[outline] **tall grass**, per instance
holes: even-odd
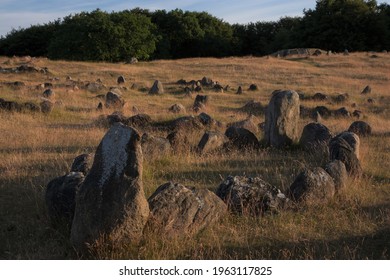
[[[49,74],[0,74],[0,98],[22,102],[39,102],[43,90],[36,89],[36,85],[46,82],[54,83],[55,99],[63,103],[49,115],[0,112],[0,259],[72,259],[81,257],[71,247],[67,233],[49,225],[44,202],[45,187],[50,180],[67,172],[74,157],[85,152],[94,152],[106,129],[95,124],[100,114],[110,114],[113,110],[95,111],[99,100],[94,96],[106,93],[110,86],[115,86],[118,75],[124,75],[127,81],[122,92],[126,104],[122,112],[127,116],[133,115],[133,105],[156,121],[167,121],[179,116],[168,112],[169,106],[179,102],[187,108],[187,115],[195,114],[191,111],[194,96],[186,96],[182,87],[175,84],[178,79],[195,80],[207,76],[232,89],[221,94],[205,88],[203,93],[210,96],[211,100],[206,112],[216,119],[225,123],[242,120],[248,115],[237,110],[249,101],[254,100],[267,104],[274,89],[295,89],[311,95],[319,91],[331,95],[348,92],[351,98],[343,104],[334,104],[330,99],[324,102],[302,101],[303,105],[310,107],[325,105],[334,110],[343,106],[350,110],[358,109],[364,112],[363,119],[373,126],[373,136],[361,138],[361,159],[365,176],[360,180],[351,180],[346,188],[327,204],[294,209],[279,214],[254,217],[227,215],[224,219],[197,235],[170,238],[162,237],[149,229],[139,245],[96,243],[89,258],[97,259],[339,259],[388,259],[390,244],[390,174],[389,107],[390,55],[380,54],[375,59],[363,53],[346,56],[327,56],[283,59],[250,57],[217,59],[211,58],[143,62],[133,65],[119,64],[52,61],[42,58],[32,59],[36,67],[49,67]],[[143,176],[145,192],[149,197],[158,186],[170,180],[197,187],[215,190],[227,175],[261,176],[267,181],[285,191],[304,168],[324,165],[328,158],[320,153],[310,153],[295,149],[283,151],[268,148],[256,151],[209,154],[200,156],[194,153],[174,153],[145,160]],[[101,79],[108,88],[92,94],[84,89],[72,90],[57,85],[65,84],[67,75],[83,82]],[[146,88],[151,86],[156,78],[164,83],[166,93],[161,96],[149,96],[146,92],[130,88],[133,83]],[[338,119],[330,118],[322,121],[334,134],[346,130],[354,118]],[[2,82],[23,81],[26,87],[12,88]],[[370,95],[364,96],[359,93],[368,84],[374,89]],[[260,90],[252,92],[247,90],[251,83],[256,83]],[[22,63],[16,58],[3,67],[10,67]],[[197,144],[202,134],[195,134],[191,141]],[[242,84],[244,95],[236,95],[235,91]],[[300,123],[301,128],[312,120],[304,119]],[[374,104],[367,104],[368,97],[376,99]],[[0,66],[10,59],[0,57]],[[150,131],[164,137],[166,132]],[[264,115],[260,114],[259,122],[264,121]]]

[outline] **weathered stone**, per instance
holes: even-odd
[[[263,115],[265,112],[265,107],[259,102],[253,100],[246,103],[242,108],[241,106],[240,111],[247,112],[245,113],[251,114],[256,116]]]
[[[98,92],[106,88],[105,87],[103,84],[95,82],[91,82],[86,85],[86,89],[91,92],[94,93]]]
[[[172,105],[168,110],[173,113],[185,113],[186,111],[185,107],[181,104],[177,103],[177,104]]]
[[[149,90],[149,94],[163,94],[164,92],[163,84],[158,80],[156,80],[153,85],[151,89]]]
[[[177,183],[169,182],[160,186],[148,200],[151,212],[149,223],[153,229],[169,235],[178,235],[195,234],[211,225],[226,215],[227,209],[223,201],[214,194],[206,189],[200,189],[192,187],[188,187]]]
[[[258,125],[259,121],[255,116],[251,115],[248,118],[242,121],[235,122],[227,125],[228,127],[233,126],[239,128],[244,128],[250,131],[255,135],[259,132],[259,128]]]
[[[254,91],[258,90],[258,86],[256,84],[252,84],[250,85],[248,90],[250,91]]]
[[[201,81],[201,85],[204,86],[212,86],[213,81],[211,81],[213,80],[207,77],[203,77]]]
[[[314,100],[319,101],[323,101],[328,99],[326,98],[328,98],[326,94],[318,92],[317,93],[316,92],[312,98]]]
[[[360,139],[358,135],[352,132],[346,131],[343,132],[335,136],[335,138],[340,137],[347,141],[347,142],[352,148],[355,154],[358,159],[360,158]]]
[[[137,128],[143,129],[146,128],[151,125],[152,121],[151,117],[149,115],[145,114],[138,114],[128,118],[125,122],[126,125],[133,126]]]
[[[361,93],[362,94],[370,94],[372,90],[370,86],[368,84],[363,90]]]
[[[203,154],[217,150],[223,147],[229,140],[225,135],[219,132],[215,131],[207,131],[202,137],[198,145],[198,151]]]
[[[126,80],[125,77],[121,75],[121,77],[120,75],[117,79],[117,83],[118,85],[123,84],[127,81]]]
[[[346,118],[351,117],[351,115],[349,111],[344,107],[343,107],[341,108],[340,108],[334,111],[333,113],[335,117],[342,117]]]
[[[259,143],[257,137],[250,131],[244,128],[240,128],[236,127],[233,126],[228,128],[225,133],[229,140],[229,142],[225,145],[228,149],[231,148],[244,149],[242,150],[249,149],[256,149],[259,147]]]
[[[243,87],[239,86],[236,93],[237,94],[241,95],[243,92],[242,88]]]
[[[348,130],[350,132],[352,132],[358,135],[359,136],[367,136],[371,135],[372,131],[372,130],[371,126],[367,123],[363,121],[354,121],[350,126]]]
[[[203,112],[196,117],[196,119],[205,127],[211,129],[220,128],[223,126],[222,123],[216,120],[209,115]]]
[[[327,146],[332,136],[329,130],[325,125],[318,123],[310,123],[304,127],[301,137],[299,142],[300,146],[307,150],[313,150],[319,148],[323,146]]]
[[[234,213],[241,214],[259,215],[267,212],[274,213],[279,211],[288,205],[288,200],[284,194],[277,188],[264,181],[264,180],[258,177],[250,178],[252,177],[236,176],[229,176],[221,183],[216,192],[217,195],[228,205],[228,209]]]
[[[319,167],[315,167],[317,168],[307,169],[299,174],[293,183],[290,187],[289,191],[289,195],[294,201],[301,202],[313,203],[320,202],[325,202],[333,197],[335,193],[335,185],[332,177],[323,169]]]
[[[91,244],[103,236],[113,241],[138,242],[149,214],[149,208],[144,193],[142,182],[142,164],[143,158],[140,143],[140,136],[137,131],[120,123],[116,123],[109,130],[103,138],[96,151],[92,167],[79,189],[76,199],[76,207],[71,232],[71,241],[74,247],[79,250],[84,250]]]
[[[54,107],[54,103],[49,100],[43,100],[40,104],[41,112],[45,114],[46,114],[50,113],[53,109]]]
[[[188,139],[187,133],[184,131],[179,129],[172,132],[167,135],[167,138],[170,143],[173,150],[177,153],[188,152],[191,148],[190,143]]]
[[[115,112],[111,113],[113,114],[107,115],[107,119],[109,126],[110,126],[116,123],[120,122],[125,123],[125,118],[122,112],[118,112],[119,111]]]
[[[273,92],[272,97],[269,103],[265,120],[266,124],[265,131],[265,140],[268,145],[276,147],[282,147],[290,145],[298,140],[299,138],[298,124],[300,115],[299,95],[294,91],[290,90],[284,91],[278,90]]]
[[[50,99],[54,98],[54,94],[55,95],[53,90],[50,88],[48,89],[47,89],[43,92],[43,96],[46,98],[52,98]]]
[[[122,109],[125,103],[120,94],[116,93],[112,91],[110,91],[106,94],[105,101],[105,107],[107,108]]]
[[[161,137],[154,136],[150,134],[146,133],[144,133],[141,139],[141,143],[143,154],[145,158],[152,158],[156,156],[159,156],[167,154],[171,151],[171,145],[168,139]]]
[[[200,109],[204,109],[204,107],[208,104],[209,98],[207,95],[197,95],[194,102],[193,107],[194,111],[196,112],[200,110]]]
[[[84,180],[84,174],[80,172],[71,172],[66,175],[56,178],[50,181],[47,186],[45,194],[45,200],[48,213],[50,220],[54,226],[58,226],[65,225],[67,228],[71,226],[74,214],[75,208],[75,201],[76,193],[80,186]]]
[[[336,191],[338,191],[345,188],[348,178],[348,174],[345,165],[342,161],[338,160],[333,160],[333,161],[327,164],[325,168],[325,170],[333,179],[335,186]]]
[[[348,174],[356,178],[362,176],[362,169],[359,161],[354,151],[354,150],[344,138],[337,136],[330,141],[329,145],[330,159],[331,161],[335,160],[339,160],[344,163]]]

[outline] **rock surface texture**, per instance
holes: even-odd
[[[193,187],[189,187],[176,183],[169,182],[158,187],[154,194],[148,200],[150,206],[151,212],[149,223],[153,228],[171,235],[186,234],[195,234],[206,227],[212,224],[220,218],[225,216],[227,208],[223,201],[214,194],[206,189],[198,189]]]
[[[268,145],[276,147],[282,147],[290,145],[299,139],[298,124],[300,113],[299,96],[297,92],[290,90],[283,91],[279,90],[273,92],[272,97],[269,103],[265,119],[265,140]]]
[[[264,180],[258,177],[250,178],[252,177],[236,176],[228,176],[223,183],[222,182],[215,193],[228,205],[229,210],[234,213],[241,214],[259,215],[268,212],[276,212],[288,205],[288,200],[284,194],[277,188],[264,181]]]
[[[140,143],[140,134],[134,129],[117,122],[109,130],[103,138],[96,151],[93,164],[90,171],[82,184],[76,197],[76,207],[71,232],[71,242],[77,250],[84,250],[90,244],[104,236],[113,241],[119,241],[124,240],[132,242],[137,242],[141,235],[149,214],[149,209],[142,185],[142,164],[143,158]]]

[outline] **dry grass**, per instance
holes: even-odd
[[[133,83],[148,88],[156,78],[163,82],[167,93],[161,96],[149,96],[143,91],[129,89],[122,92],[126,102],[124,114],[130,117],[133,105],[159,122],[178,117],[166,110],[173,103],[182,103],[190,113],[194,97],[186,97],[183,90],[175,83],[178,79],[195,80],[208,76],[224,85],[229,84],[232,89],[224,93],[204,92],[211,96],[211,104],[207,109],[208,114],[225,123],[244,119],[247,115],[236,110],[252,99],[267,104],[274,89],[295,89],[310,95],[320,91],[334,96],[338,93],[349,93],[351,99],[342,105],[325,102],[302,101],[304,106],[312,107],[322,104],[334,109],[344,106],[349,110],[359,109],[364,112],[364,120],[372,124],[374,136],[361,139],[361,159],[365,175],[362,180],[349,182],[349,188],[326,204],[259,218],[229,216],[198,236],[169,239],[148,233],[138,247],[125,244],[114,247],[105,243],[95,247],[91,258],[108,259],[138,258],[143,259],[371,259],[389,258],[390,240],[390,139],[390,91],[390,54],[380,54],[375,59],[363,53],[346,56],[325,56],[306,58],[296,57],[285,59],[245,57],[217,59],[211,58],[156,61],[131,65],[119,64],[52,61],[42,58],[32,59],[35,66],[49,68],[50,74],[0,74],[0,82],[22,81],[27,85],[18,89],[0,84],[0,98],[22,102],[39,102],[42,92],[33,87],[41,83],[64,84],[68,75],[76,80],[93,81],[99,78],[108,86],[115,86],[118,75],[125,75],[128,89]],[[104,128],[92,125],[101,113],[95,111],[98,101],[93,94],[84,90],[72,91],[65,87],[55,87],[56,100],[61,100],[64,105],[55,109],[50,115],[0,112],[0,259],[72,259],[78,257],[70,245],[68,235],[49,226],[43,198],[45,187],[50,180],[67,172],[74,157],[86,151],[94,151],[105,132]],[[192,153],[162,156],[144,162],[144,186],[147,197],[161,184],[171,180],[185,184],[214,190],[227,175],[239,175],[260,176],[284,190],[288,188],[296,176],[305,166],[323,166],[327,158],[295,149],[284,151],[263,149],[257,152],[236,152],[225,154],[200,156]],[[331,119],[323,120],[334,134],[348,128],[353,119]],[[16,66],[24,61],[17,59],[0,58],[0,67]],[[359,94],[367,84],[374,90],[369,96]],[[256,83],[260,90],[253,92],[246,90],[251,83]],[[234,94],[239,84],[244,87],[244,94],[240,96]],[[374,105],[366,102],[369,97],[376,99]],[[301,128],[311,120],[302,119]],[[259,122],[264,121],[264,115],[259,115]],[[352,109],[351,103],[356,103],[357,107]]]

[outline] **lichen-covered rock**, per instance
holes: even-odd
[[[277,188],[264,181],[264,180],[258,177],[229,176],[221,183],[216,192],[217,195],[228,205],[228,209],[234,213],[241,214],[259,215],[268,212],[277,212],[284,208],[288,205],[288,200],[284,194]]]
[[[325,202],[332,198],[335,193],[335,185],[332,177],[323,169],[319,167],[315,167],[317,168],[307,169],[300,173],[292,184],[289,189],[289,195],[294,201],[310,203]]]
[[[333,161],[327,164],[325,168],[325,171],[333,178],[335,186],[336,191],[338,191],[345,188],[348,178],[348,174],[345,165],[342,161],[338,160],[333,160]]]
[[[71,242],[75,248],[82,251],[87,249],[87,245],[92,243],[103,236],[113,241],[138,242],[149,214],[149,209],[142,185],[142,164],[143,158],[140,143],[140,135],[136,130],[117,122],[108,131],[103,138],[96,151],[93,164],[88,174],[79,189],[76,199],[76,207],[71,232]]]
[[[185,107],[181,104],[175,104],[171,106],[168,110],[173,113],[185,113],[186,111]]]
[[[206,95],[197,95],[194,101],[193,108],[194,111],[197,112],[204,109],[205,109],[206,105],[207,106],[209,99],[210,98]]]
[[[215,131],[207,131],[202,137],[198,145],[198,151],[202,154],[213,151],[217,150],[223,147],[229,140],[225,135],[219,132]]]
[[[227,209],[225,203],[213,193],[205,189],[200,189],[193,187],[188,187],[177,183],[169,182],[160,186],[148,200],[151,212],[148,224],[155,230],[171,235],[195,234],[211,225],[219,219],[225,216]]]
[[[297,92],[290,90],[284,91],[278,90],[273,92],[271,99],[268,106],[265,121],[265,140],[268,145],[276,147],[282,147],[290,145],[294,142],[298,142],[299,136],[298,125],[300,114],[299,96]]]

